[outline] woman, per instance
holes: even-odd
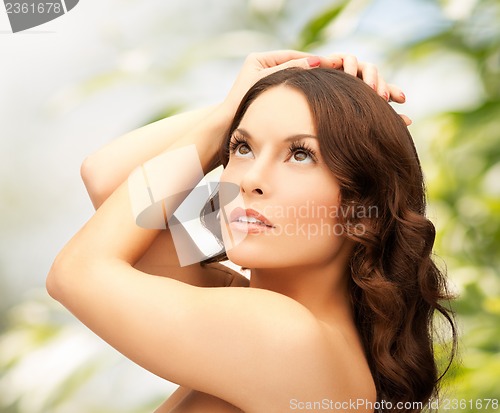
[[[226,100],[216,107],[168,119],[135,131],[86,160],[81,172],[98,211],[58,255],[47,279],[47,290],[95,332],[137,364],[181,386],[156,412],[273,412],[321,410],[371,412],[389,407],[394,411],[420,411],[422,407],[403,403],[425,402],[434,393],[438,380],[431,339],[432,314],[438,309],[453,324],[449,315],[437,301],[447,297],[443,278],[430,259],[435,229],[424,216],[425,202],[420,164],[405,124],[384,100],[405,101],[401,91],[380,79],[375,68],[348,56],[318,57],[292,50],[250,55]],[[132,219],[138,171],[120,186],[132,169],[146,161],[141,170],[151,193],[151,164],[148,160],[163,151],[159,165],[171,167],[172,174],[163,174],[163,187],[174,202],[163,206],[164,217],[170,225],[171,214],[182,200],[175,197],[198,182],[197,161],[205,174],[220,162],[225,166],[220,187],[220,229],[229,260],[251,270],[251,281],[217,263],[180,267],[170,229],[163,231],[141,228]],[[362,76],[365,84],[348,73]]]

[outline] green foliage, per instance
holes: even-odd
[[[428,183],[430,203],[439,213],[440,218],[435,251],[446,261],[449,276],[459,293],[458,299],[454,305],[460,329],[460,348],[459,357],[444,382],[443,397],[479,401],[490,398],[500,399],[500,153],[500,38],[499,34],[500,6],[498,2],[478,1],[467,18],[452,22],[444,31],[414,44],[402,53],[399,59],[412,58],[416,64],[430,56],[439,56],[453,51],[469,61],[472,67],[476,67],[483,90],[481,101],[474,107],[470,109],[439,114],[428,121],[425,131],[430,131],[433,177]],[[487,408],[472,403],[463,405],[460,412],[493,412],[498,410],[491,405]],[[496,24],[484,25],[485,21]],[[442,405],[439,411],[446,411]]]
[[[326,30],[339,16],[349,3],[347,0],[343,0],[329,7],[324,11],[306,23],[298,37],[299,37],[298,42],[295,48],[298,50],[308,51],[322,44],[326,39]]]

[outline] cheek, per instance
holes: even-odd
[[[312,249],[315,255],[328,255],[343,243],[344,227],[339,223],[340,205],[340,190],[337,184],[328,176],[318,176],[313,179],[298,179],[293,188],[288,188],[284,194],[281,201],[282,208],[285,212],[281,221],[282,225],[286,227],[287,231],[283,231],[287,236],[281,240],[289,247],[300,245],[294,250],[310,253]]]
[[[308,243],[317,244],[323,243],[330,244],[329,239],[334,240],[342,235],[342,227],[338,220],[338,200],[337,193],[321,193],[311,192],[298,199],[289,199],[286,203],[286,213],[283,219],[282,224],[288,228],[295,228],[295,234],[296,241],[300,242],[307,241]]]
[[[230,214],[236,207],[246,208],[246,206],[241,195],[240,186],[235,182],[239,182],[239,173],[235,169],[228,166],[223,171],[220,178],[219,187],[219,206],[220,210],[219,215],[219,221],[222,238],[228,257],[230,250],[241,243],[245,239],[246,235],[240,232],[231,231],[228,227]]]
[[[288,260],[292,264],[302,265],[306,264],[315,265],[322,263],[326,264],[335,259],[341,250],[346,240],[344,236],[344,229],[335,216],[335,212],[329,212],[329,208],[322,208],[332,205],[326,202],[319,204],[320,198],[317,205],[307,204],[297,205],[303,208],[297,212],[299,216],[295,219],[289,220],[286,224],[285,230],[279,240],[274,244],[276,255]],[[329,201],[327,198],[322,201]]]
[[[229,164],[224,169],[220,177],[219,182],[219,187],[218,191],[219,195],[220,208],[225,208],[223,212],[230,213],[230,207],[234,208],[236,204],[239,207],[242,201],[237,199],[241,198],[240,192],[240,185],[239,185],[241,173],[236,168],[232,168]]]
[[[229,162],[223,170],[219,179],[221,184],[227,183],[231,183],[238,186],[245,174],[244,166],[240,163],[239,165],[232,162]]]
[[[282,205],[287,206],[288,217],[310,223],[333,223],[337,221],[340,201],[340,193],[338,185],[325,177],[320,175],[311,177],[304,176],[296,179],[293,185],[286,188],[283,194]]]

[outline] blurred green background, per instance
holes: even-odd
[[[451,288],[459,297],[455,304],[460,336],[459,356],[443,384],[443,398],[439,411],[488,412],[500,411],[486,399],[500,399],[500,3],[496,0],[355,0],[351,1],[249,0],[162,1],[112,0],[93,2],[83,0],[68,15],[26,33],[10,34],[5,14],[0,21],[0,187],[0,413],[150,413],[175,387],[139,368],[108,347],[45,294],[44,278],[57,251],[93,212],[79,178],[79,166],[84,157],[118,135],[172,113],[222,100],[248,52],[284,48],[296,48],[316,53],[347,52],[377,64],[386,79],[403,87],[409,103],[396,109],[413,118],[412,133],[421,156],[429,193],[429,214],[439,231],[435,248],[437,263],[448,272]]]

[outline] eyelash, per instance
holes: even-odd
[[[229,152],[233,155],[241,144],[246,144],[248,147],[248,141],[245,139],[234,136],[230,139],[229,144]]]
[[[293,156],[294,153],[302,151],[303,152],[310,156],[313,162],[317,162],[317,158],[315,150],[314,150],[305,143],[301,141],[295,141],[291,143],[288,149],[289,157]],[[229,150],[231,154],[234,154],[241,144],[247,145],[250,149],[248,142],[245,138],[237,137],[233,136],[229,143]]]
[[[310,147],[305,143],[300,141],[295,141],[293,142],[292,142],[289,148],[289,157],[293,156],[295,152],[299,152],[301,151],[305,153],[309,156],[310,156],[313,161],[313,162],[317,162],[317,159],[316,152]]]

